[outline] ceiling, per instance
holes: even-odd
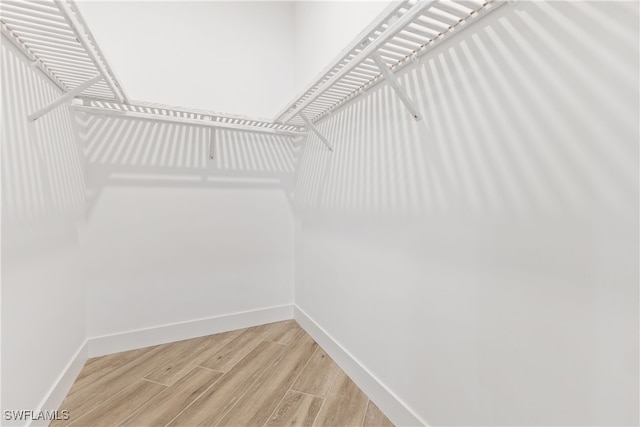
[[[373,1],[315,1],[305,2],[283,1],[79,1],[78,6],[100,47],[130,99],[260,117],[272,118],[369,22],[388,4],[388,0]]]
[[[171,1],[93,1],[77,3],[97,42],[131,99],[261,117],[270,117],[295,95],[293,89],[293,2]]]

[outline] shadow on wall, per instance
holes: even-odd
[[[76,112],[75,119],[79,140],[83,142],[88,177],[87,186],[89,214],[95,205],[103,189],[108,186],[230,188],[282,188],[289,200],[292,190],[291,185],[294,168],[296,143],[292,137],[206,128],[146,120],[112,117]]]
[[[296,211],[296,304],[429,425],[638,425],[638,7],[638,2],[521,2],[504,6],[437,47],[418,64],[403,69],[398,76],[422,114],[423,120],[416,123],[385,82],[375,87],[317,124],[334,146],[331,154],[313,134],[306,140],[296,172],[294,199]]]
[[[27,116],[41,108],[61,94],[34,69],[10,43],[3,38],[1,67],[2,77],[2,206],[3,223],[31,224],[49,220],[69,218],[81,219],[84,209],[84,179],[81,162],[72,127],[69,112],[66,108],[58,108],[40,119],[35,123],[28,122]]]
[[[295,201],[299,212],[321,212],[348,216],[399,217],[445,216],[455,212],[471,212],[475,214],[513,216],[530,213],[549,214],[560,211],[578,211],[596,203],[620,214],[636,211],[637,191],[638,126],[637,31],[637,5],[633,2],[607,3],[606,9],[593,2],[516,4],[514,13],[505,13],[510,6],[496,12],[500,19],[487,19],[466,30],[463,36],[444,43],[418,64],[400,72],[401,83],[418,105],[424,119],[415,123],[389,86],[383,83],[328,117],[318,125],[335,147],[334,153],[329,153],[314,134],[310,135],[296,172]],[[635,58],[635,67],[629,67],[629,58]]]
[[[2,410],[38,409],[85,338],[85,307],[86,294],[80,271],[77,225],[84,218],[85,188],[80,152],[75,139],[69,111],[65,108],[58,108],[34,123],[28,122],[27,117],[60,96],[61,92],[35,69],[30,67],[28,60],[8,41],[2,37],[0,66],[2,90],[0,155],[2,159],[2,309]],[[17,425],[18,421],[5,420],[8,425]],[[56,402],[48,401],[48,405],[56,406]]]

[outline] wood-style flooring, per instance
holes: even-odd
[[[89,359],[59,410],[69,410],[70,420],[52,422],[52,426],[70,425],[79,427],[102,426],[385,426],[393,426],[385,416],[295,321],[290,320],[162,345],[145,348]]]

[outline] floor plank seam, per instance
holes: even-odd
[[[136,415],[136,413],[142,413],[150,403],[154,399],[152,398],[142,406],[138,408],[119,423],[123,424]],[[187,408],[190,404],[194,402],[204,393],[211,387],[215,385],[215,383],[225,374],[218,371],[210,370],[208,370],[215,372],[223,374],[219,377],[208,387],[201,393],[196,396],[183,410]],[[209,369],[199,366],[195,366],[172,385],[177,384],[180,380],[193,372],[198,368]],[[174,416],[167,424],[174,420]]]
[[[321,405],[311,425],[314,427],[319,415],[320,415],[325,404],[327,399],[327,397],[324,397],[322,401]],[[330,396],[329,395],[338,376],[336,373],[332,379],[330,384],[327,390],[327,396]]]
[[[268,364],[258,377],[257,377],[237,399],[225,412],[221,414],[220,420],[216,424],[218,427],[222,421],[226,416],[242,399],[251,389],[269,370],[279,359],[281,357],[283,357],[285,351],[283,349],[278,355],[270,364]]]
[[[363,415],[360,425],[363,427],[364,427],[364,425],[371,401],[369,398],[367,401],[367,405],[366,403],[365,408]]]
[[[145,381],[159,385],[167,387],[171,386],[169,385],[171,384],[166,384],[162,383],[152,380],[149,379],[145,377],[144,377],[139,380]]]
[[[92,412],[97,410],[104,405],[109,401],[124,393],[128,388],[134,386],[135,384],[145,380],[142,378],[140,378],[130,384],[111,396],[106,398],[100,403],[94,406],[79,417],[75,420],[66,425],[69,426],[78,425],[77,422],[83,418],[91,414]],[[166,389],[167,385],[155,383],[162,386]],[[120,422],[124,421],[129,416],[127,416]]]
[[[285,400],[284,399],[291,389],[293,385],[304,371],[308,365],[314,355],[320,350],[320,346],[318,344],[317,347],[309,357],[302,368],[298,374],[293,380],[288,388],[283,394],[281,398],[275,406],[273,410],[264,423],[263,427],[267,425],[269,421],[273,416],[276,412],[281,403]],[[297,336],[299,334],[296,334],[296,338]]]
[[[247,352],[240,357],[234,364],[225,371],[224,371],[208,368],[204,366],[202,367],[209,369],[219,372],[221,372],[225,373],[231,370],[236,365],[247,355],[257,347],[263,340],[258,340],[255,344],[255,345],[249,348]],[[235,339],[232,339],[220,349],[213,354],[212,357],[213,357],[217,354],[228,345],[232,343]],[[251,329],[252,328],[248,328],[244,331]],[[201,362],[205,364],[206,361]]]
[[[324,396],[319,395],[306,392],[303,392],[299,390],[290,388],[288,391],[301,394],[319,398],[324,399]]]
[[[146,403],[140,407],[134,410],[120,421],[116,423],[116,427],[119,427],[125,425],[128,421],[129,419],[134,417],[137,413],[141,412],[144,407],[148,404],[148,402]]]
[[[284,392],[282,396],[275,406],[273,410],[269,416],[267,417],[265,422],[263,425],[263,427],[267,425],[269,422],[269,421],[273,416],[284,399],[287,394],[289,390],[288,388],[288,390]]]
[[[245,356],[236,361],[230,368],[212,384],[194,399],[181,411],[165,425],[169,425],[190,407],[196,402],[210,389],[215,386],[215,384],[222,380],[228,373],[232,371],[234,367],[242,361],[246,356]],[[256,379],[229,409],[222,414],[220,420],[224,419],[224,417],[246,393],[258,380],[273,364],[278,359],[276,358],[273,362],[266,367],[264,372]],[[254,350],[262,341],[271,342],[264,339],[261,339],[256,346],[253,347]],[[273,344],[279,344],[286,347],[287,346],[280,343],[275,343]]]
[[[289,391],[291,389],[287,389],[283,394],[268,417],[263,425],[263,426],[267,426],[266,425],[273,416]]]
[[[289,343],[284,343],[277,341],[275,341],[267,339],[263,339],[263,341],[267,342],[281,345],[286,347],[287,346],[291,344],[291,342],[293,342],[297,336],[297,333]]]
[[[170,343],[163,344],[153,347],[167,350],[171,346],[183,344],[187,341],[193,341],[193,343],[188,347],[189,351],[198,346],[198,340],[203,337],[199,337],[197,338],[193,338],[188,340],[184,340]],[[167,385],[160,383],[147,379],[146,377],[154,372],[158,368],[155,366],[151,366],[148,370],[141,372],[141,378],[161,385]],[[181,356],[182,350],[161,364],[157,365],[159,366],[165,366],[170,364]]]
[[[220,373],[224,375],[227,372],[223,371],[217,370],[200,365],[196,365],[195,367],[209,370],[210,371],[216,372]]]
[[[165,426],[170,424],[176,419],[203,396],[206,392],[217,384],[226,374],[225,372],[224,374],[217,379],[208,387],[204,390],[188,404],[172,418],[165,425]]]
[[[232,370],[237,365],[252,351],[262,342],[266,340],[263,339],[259,341],[258,341],[256,345],[251,348],[251,350],[240,358],[232,365],[225,371],[216,371],[219,372],[223,372],[225,375]],[[216,354],[230,343],[231,341],[228,343],[219,350],[212,355],[213,357]],[[201,366],[205,368],[207,367]],[[209,369],[211,368],[206,368]]]
[[[99,408],[103,405],[110,399],[115,397],[122,393],[126,390],[126,386],[124,389],[122,389],[108,398],[105,399],[101,402],[92,407],[87,411],[82,414],[75,420],[70,422],[67,426],[71,426],[75,424],[79,420],[80,420]],[[141,380],[134,381],[131,385],[135,384],[136,382]],[[70,416],[72,412],[70,410]]]
[[[267,341],[266,339],[262,341],[271,343],[275,344],[278,344],[286,347],[287,346],[290,344],[285,344],[280,342],[268,340]]]
[[[263,341],[282,345],[287,346],[294,342],[297,337],[304,331],[300,325],[296,322],[294,321],[297,326],[298,326],[299,330],[293,337],[292,336],[288,343],[284,343],[277,341],[273,341],[265,338]]]
[[[376,424],[392,425],[382,412],[308,334],[296,321],[285,321],[264,325],[247,335],[241,333],[251,328],[241,329],[227,339],[205,340],[202,337],[159,345],[113,357],[109,355],[93,359],[81,382],[74,385],[64,402],[63,409],[71,410],[73,418],[68,421],[54,422],[51,427],[71,427],[93,424],[104,417],[108,424],[122,426],[132,424],[156,424],[166,426],[176,422],[177,427],[183,427],[197,419],[219,427],[243,420],[258,427],[291,423],[316,427],[332,424],[347,424],[359,427]],[[172,409],[158,411],[158,402],[172,403]],[[350,403],[343,409],[343,392]],[[269,352],[254,351],[261,345]],[[144,423],[135,421],[150,420]]]

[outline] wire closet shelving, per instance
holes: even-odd
[[[344,104],[385,79],[414,118],[420,120],[420,112],[394,73],[411,62],[418,62],[420,57],[444,40],[455,34],[506,2],[497,0],[410,0],[394,1],[297,97],[291,102],[272,120],[129,100],[122,86],[101,51],[73,0],[3,0],[0,4],[0,23],[3,36],[15,45],[28,57],[32,64],[65,93],[60,98],[30,115],[28,119],[33,121],[60,105],[73,100],[72,109],[91,113],[160,121],[168,121],[190,125],[293,136],[303,135],[310,131],[316,133],[328,148],[332,149],[331,145],[314,124]]]

